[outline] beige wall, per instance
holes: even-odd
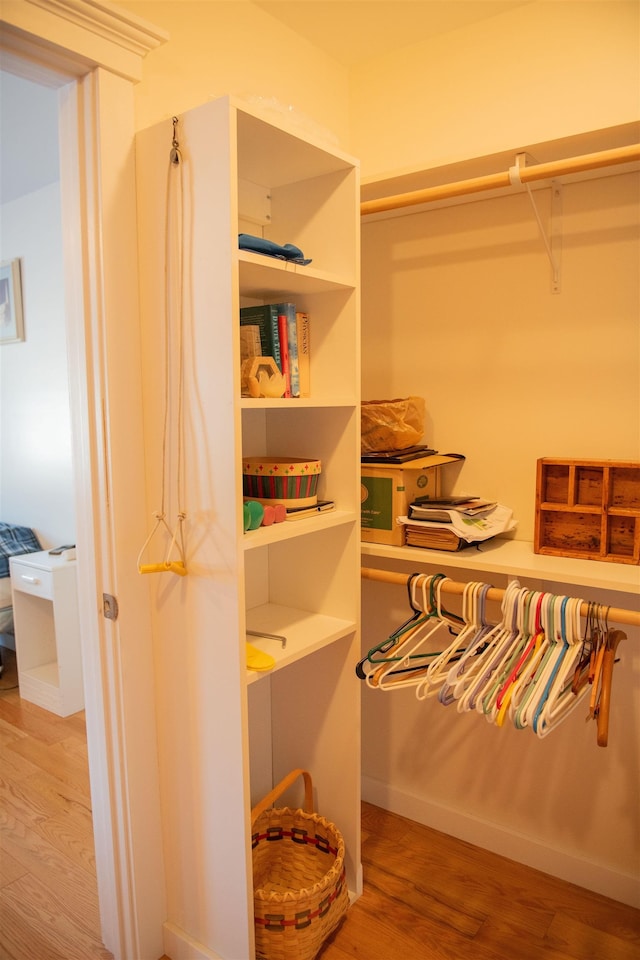
[[[638,239],[638,174],[626,174],[565,185],[559,227],[561,235],[561,293],[551,293],[551,268],[526,192],[365,224],[362,230],[363,286],[362,399],[416,395],[425,397],[427,411],[426,438],[438,451],[463,453],[468,459],[460,472],[445,472],[445,481],[461,492],[491,497],[511,506],[519,523],[516,539],[533,540],[536,464],[538,457],[640,459],[640,372]],[[550,188],[533,192],[543,222],[549,230]]]
[[[635,2],[545,1],[516,6],[512,11],[422,42],[357,67],[351,73],[352,152],[361,159],[363,180],[407,170],[436,166],[630,122],[640,115],[639,5]]]
[[[624,0],[542,0],[521,5],[506,13],[436,37],[362,63],[349,70],[248,0],[118,0],[116,4],[169,32],[169,41],[145,57],[142,82],[136,87],[136,122],[139,129],[226,93],[252,98],[285,111],[308,130],[323,134],[360,159],[364,179],[433,166],[626,123],[640,116],[640,55],[638,47],[640,6]],[[330,0],[338,24],[340,3]]]
[[[146,56],[143,67],[143,80],[135,89],[136,127],[141,129],[214,98],[228,94],[259,101],[281,116],[283,112],[304,131],[348,151],[350,137],[347,69],[247,0],[144,0],[140,2],[120,2],[116,4],[169,33],[169,41]]]

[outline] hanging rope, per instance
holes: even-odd
[[[183,504],[184,426],[183,396],[184,390],[184,341],[183,302],[184,280],[184,195],[183,164],[177,136],[178,117],[172,117],[173,135],[167,172],[165,206],[164,323],[164,396],[160,509],[154,512],[155,523],[139,554],[138,569],[141,574],[169,571],[184,576],[187,572],[185,559],[184,526],[186,515]],[[172,369],[171,358],[172,334],[172,295],[174,288],[171,265],[177,261],[177,274],[175,288],[176,314],[175,333],[177,353],[177,379],[175,391],[177,400],[176,419],[176,463],[175,468],[177,513],[175,526],[172,530],[167,519],[167,482],[171,425]],[[167,532],[169,544],[162,562],[142,564],[143,554],[157,532],[163,529]],[[172,230],[172,210],[175,214],[175,230]],[[177,248],[174,255],[174,244]]]

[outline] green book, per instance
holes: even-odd
[[[282,373],[282,363],[278,332],[278,304],[264,304],[240,309],[240,326],[258,326],[260,331],[260,338],[262,350],[261,356],[272,357]]]

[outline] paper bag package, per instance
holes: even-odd
[[[361,464],[361,537],[362,541],[398,546],[405,544],[405,527],[396,522],[397,516],[406,516],[410,502],[420,496],[438,497],[440,493],[440,466],[454,461],[458,458],[437,455],[433,455],[401,464]]]

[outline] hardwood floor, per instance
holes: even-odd
[[[62,719],[19,698],[18,690],[2,690],[0,698],[0,960],[113,960],[101,943],[96,883],[84,713]]]
[[[547,960],[638,960],[640,956],[640,911],[559,880],[365,803],[362,807],[364,894],[350,909],[341,927],[325,946],[318,960]]]
[[[640,956],[640,911],[560,881],[365,803],[363,807],[363,859],[365,890],[317,960],[638,960]],[[100,940],[84,720],[82,712],[64,720],[20,699],[17,690],[0,691],[0,960],[114,960]]]

